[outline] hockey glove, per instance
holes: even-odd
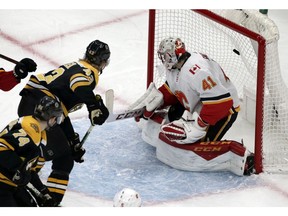
[[[71,139],[71,149],[73,158],[75,162],[80,163],[84,162],[83,155],[85,154],[86,150],[82,147],[80,142],[79,135],[78,133],[75,133],[75,135],[73,139],[72,141]]]
[[[14,69],[13,73],[16,79],[23,79],[27,77],[28,73],[28,72],[32,72],[36,71],[37,67],[37,65],[33,60],[28,58],[24,58],[18,63],[16,65]]]
[[[12,176],[12,180],[16,185],[20,186],[24,186],[28,184],[30,182],[31,178],[31,174],[29,168],[28,170],[26,165],[21,168],[17,169],[13,177]]]
[[[38,197],[37,201],[39,206],[42,207],[55,207],[59,205],[59,203],[54,200],[49,191],[47,187],[46,186],[40,190],[40,192],[42,195],[40,199]]]
[[[195,112],[192,114],[186,110],[185,110],[180,120],[176,120],[168,124],[163,125],[161,128],[161,132],[165,134],[168,139],[173,142],[175,142],[179,144],[188,144],[195,143],[206,135],[206,130],[208,126],[208,125],[203,122],[199,115]]]
[[[105,122],[109,115],[109,112],[107,108],[104,104],[102,99],[100,95],[96,95],[96,103],[90,106],[88,106],[89,116],[90,121],[93,126],[97,125],[101,125]]]

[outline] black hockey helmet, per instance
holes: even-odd
[[[49,96],[44,96],[36,106],[34,110],[34,117],[35,117],[43,121],[48,121],[50,118],[55,117],[57,118],[57,123],[62,122],[58,120],[61,119],[63,112],[62,108],[61,107],[60,102],[53,98]]]
[[[100,72],[101,74],[102,72],[102,70],[109,64],[110,54],[111,54],[110,51],[109,46],[105,43],[99,40],[94,40],[96,41],[92,41],[88,46],[86,50],[85,56],[85,60],[94,65],[96,65]]]

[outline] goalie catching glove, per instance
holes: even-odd
[[[95,97],[96,97],[96,103],[92,105],[88,106],[89,116],[90,121],[93,126],[97,125],[101,125],[105,122],[109,115],[109,112],[107,108],[104,104],[102,99],[100,95],[97,94]]]
[[[204,123],[196,111],[192,114],[186,110],[185,110],[181,118],[181,119],[173,121],[173,122],[166,124],[161,127],[161,131],[171,142],[175,142],[178,144],[188,144],[195,143],[206,135],[206,130],[208,126],[206,123]]]

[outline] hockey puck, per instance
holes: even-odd
[[[233,52],[237,54],[238,55],[240,55],[240,52],[238,50],[234,49],[233,48]]]

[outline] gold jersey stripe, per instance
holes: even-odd
[[[49,191],[52,192],[64,195],[66,190],[64,190],[53,188],[48,187]]]
[[[206,105],[207,104],[211,104],[209,105],[214,104],[218,104],[230,101],[233,99],[230,97],[229,98],[225,98],[218,100],[206,101],[202,101],[202,103]]]
[[[2,138],[0,138],[0,143],[4,144],[5,145],[10,149],[8,150],[12,150],[15,151],[15,148],[11,145],[5,140]]]
[[[62,180],[50,177],[49,177],[47,181],[48,182],[59,184],[66,185],[68,185],[68,180]]]

